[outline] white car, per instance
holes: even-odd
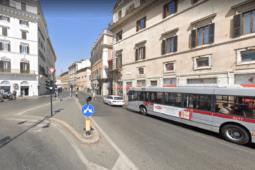
[[[104,103],[108,104],[112,106],[113,105],[124,105],[124,101],[122,97],[120,96],[109,95],[108,97],[104,98]]]

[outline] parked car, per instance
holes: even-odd
[[[120,96],[109,95],[108,97],[104,98],[104,103],[108,104],[112,106],[113,105],[120,105],[120,106],[124,105],[124,101],[122,97]]]
[[[3,95],[3,99],[5,99],[14,100],[14,96],[15,95],[6,93],[4,94]]]

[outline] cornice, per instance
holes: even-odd
[[[0,5],[0,11],[9,12],[9,13],[18,15],[32,19],[34,19],[38,20],[40,17],[41,19],[40,15],[34,14],[29,12],[23,11],[21,11],[21,10],[6,6],[2,5]]]
[[[254,1],[255,0],[249,0],[242,2],[238,4],[231,7],[233,9],[235,9],[243,5],[245,5]]]
[[[118,11],[118,10],[133,0],[125,0],[123,1],[125,2],[121,3],[120,4],[117,8],[112,10],[111,12],[114,13]],[[117,1],[116,3],[118,3]]]

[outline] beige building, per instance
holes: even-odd
[[[90,92],[91,82],[89,78],[90,78],[91,72],[90,66],[87,67],[83,68],[82,68],[78,70],[77,71],[76,79],[76,83],[79,88],[79,91],[86,92]]]
[[[109,30],[113,32],[113,69],[116,69],[114,77],[114,93],[117,93],[118,86],[122,85],[124,97],[129,86],[136,87],[166,87],[185,86],[208,85],[226,86],[241,85],[247,87],[255,87],[255,1],[237,0],[142,0],[120,0],[115,5],[113,11],[113,24],[109,24]]]
[[[69,78],[68,71],[65,72],[55,78],[57,79],[56,84],[58,87],[58,88],[61,87],[63,91],[64,90],[69,90],[70,88],[69,82]]]
[[[91,65],[91,72],[92,70],[91,76],[92,90],[96,92],[97,95],[108,95],[109,93],[110,87],[110,83],[111,81],[108,76],[108,60],[110,60],[112,55],[112,34],[107,32],[105,28],[104,31],[99,37],[93,46],[91,52],[91,59],[90,57]]]

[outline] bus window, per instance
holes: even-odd
[[[155,103],[156,93],[155,92],[151,92],[150,95],[150,102]]]
[[[137,92],[134,92],[132,96],[132,101],[137,101]]]
[[[149,98],[150,94],[149,92],[145,92],[143,93],[144,95],[144,100],[145,102],[149,102]]]
[[[215,111],[222,114],[228,114],[240,116],[250,118],[255,118],[255,98],[247,97],[229,96],[216,96],[216,103],[215,107],[216,107]]]
[[[182,107],[181,104],[181,96],[183,96],[179,93],[165,93],[165,104],[171,106]]]
[[[137,92],[132,91],[130,92],[129,93],[128,100],[131,101],[137,101]]]
[[[155,102],[153,103],[159,104],[163,104],[163,93],[156,93],[156,94]]]
[[[184,107],[192,109],[195,109],[207,111],[211,111],[211,96],[209,95],[204,95],[190,94],[186,94],[188,95],[184,95]]]
[[[132,96],[134,92],[129,92],[128,97],[128,101],[132,101]]]
[[[137,92],[137,100],[139,101],[143,101],[143,92]]]

